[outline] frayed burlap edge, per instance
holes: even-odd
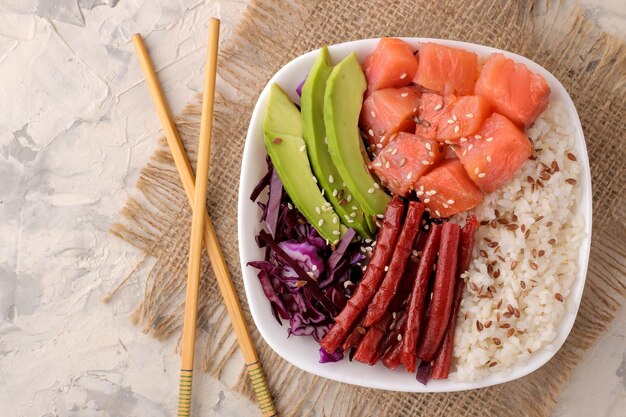
[[[542,64],[562,81],[576,103],[588,143],[594,186],[594,232],[586,289],[574,329],[562,349],[547,365],[523,379],[486,389],[446,394],[410,394],[370,390],[333,382],[307,374],[284,362],[265,345],[251,325],[281,416],[325,415],[330,416],[372,415],[495,416],[547,416],[581,356],[605,330],[626,296],[626,228],[624,221],[625,146],[621,137],[624,131],[626,50],[622,41],[596,32],[580,11],[564,16],[559,14],[559,2],[504,2],[489,0],[471,3],[456,1],[386,1],[346,2],[337,0],[299,1],[256,0],[249,6],[234,36],[224,45],[220,56],[219,81],[236,92],[217,100],[208,203],[241,299],[245,301],[240,276],[236,235],[236,201],[241,152],[251,111],[259,92],[271,75],[293,57],[322,45],[354,39],[383,36],[414,36],[448,38],[486,44],[519,53]],[[146,254],[130,279],[138,279],[136,271],[144,271],[147,260],[155,261],[143,281],[144,296],[130,319],[144,331],[162,339],[181,332],[190,212],[171,157],[162,139],[159,147],[139,177],[136,195],[129,200],[110,231]],[[198,348],[202,353],[202,366],[217,377],[237,349],[208,261],[205,256],[200,304],[201,339]],[[193,163],[199,128],[199,100],[187,107],[176,121]],[[243,372],[235,389],[251,394]]]

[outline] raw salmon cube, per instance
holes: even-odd
[[[483,194],[476,184],[469,178],[458,159],[448,159],[441,162],[420,178],[416,185],[416,193],[420,199],[425,205],[431,216],[436,218],[443,217],[449,217],[457,213],[472,209],[483,201]]]
[[[416,87],[410,86],[411,87],[393,88],[389,88],[376,91],[366,98],[363,104],[359,124],[362,131],[367,140],[371,150],[376,151],[382,149],[396,133],[404,131],[413,133],[415,128],[415,117],[419,103],[420,92]]]
[[[414,82],[427,89],[444,95],[451,94],[467,95],[472,94],[474,90],[474,86],[478,73],[477,55],[475,53],[432,43],[426,43],[419,48],[418,57],[418,69],[415,77]]]
[[[491,107],[488,101],[482,97],[477,95],[473,96],[447,96],[446,99],[447,104],[444,110],[440,115],[437,126],[437,140],[456,143],[459,139],[476,133],[483,123],[491,113]]]
[[[550,89],[545,80],[542,76],[531,72],[524,64],[514,62],[499,52],[491,55],[483,67],[475,87],[475,93],[484,97],[492,104],[496,111],[506,116],[520,126],[530,126],[546,108],[548,104],[550,93]]]
[[[444,109],[445,104],[443,96],[433,93],[423,93],[421,96],[418,109],[418,119],[415,131],[416,134],[427,138],[436,139],[439,116],[445,112]]]
[[[384,185],[395,194],[402,196],[406,196],[414,186],[417,180],[440,159],[439,143],[432,139],[423,138],[409,133],[402,132],[397,134],[395,140],[388,144],[377,156],[370,166]]]
[[[477,134],[469,137],[467,142],[460,143],[456,150],[462,164],[470,178],[486,193],[490,193],[498,189],[512,178],[531,155],[532,147],[528,138],[516,125],[504,116],[497,113],[487,119]]]
[[[367,57],[363,65],[363,69],[368,83],[368,93],[381,89],[392,87],[401,87],[409,85],[414,77],[418,67],[418,62],[409,45],[400,39],[390,38],[382,38],[373,53]]]

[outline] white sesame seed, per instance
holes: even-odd
[[[346,288],[352,285],[355,285],[349,280],[345,281],[343,284],[344,288]]]
[[[435,210],[435,212],[436,216],[440,217],[441,215],[439,211],[437,210]]]
[[[430,202],[430,198],[425,198],[424,201],[425,204],[428,204]]]
[[[432,145],[431,144],[427,142],[426,144],[425,142],[425,145],[426,149],[430,150],[432,149]]]
[[[374,187],[377,189],[380,189],[380,187],[378,183],[374,183]]]
[[[415,123],[419,123],[419,119],[416,115],[413,119]]]
[[[384,271],[387,272],[389,270],[389,266],[385,266]]]
[[[353,205],[351,208],[354,210],[358,210],[358,207]]]
[[[428,165],[431,163],[427,160],[423,160],[422,163],[424,165]]]
[[[314,176],[312,176],[313,181],[316,183],[318,182],[316,177]]]
[[[413,249],[411,253],[412,253],[413,256],[418,256],[418,254],[417,250]]]
[[[474,135],[475,139],[482,139],[482,136],[480,135],[475,135],[475,137]]]
[[[441,109],[442,108],[442,104],[437,104],[434,108],[435,111],[437,111]]]
[[[369,128],[368,133],[370,136],[374,136],[374,132],[371,128],[370,130]]]
[[[449,199],[448,201],[447,199],[447,204],[451,205],[455,204],[455,200],[451,199]]]
[[[386,137],[383,135],[382,137],[381,135],[379,142],[382,143],[385,141]]]
[[[366,244],[370,244],[372,241],[372,239],[368,238],[367,237],[364,241]]]
[[[469,119],[473,118],[473,114],[472,113],[468,113],[464,116],[466,116],[466,118],[471,118]]]
[[[322,188],[322,189],[321,193],[323,197],[325,194],[325,189]]]
[[[437,194],[437,191],[433,189],[431,190],[430,191],[431,194],[429,195],[433,195],[433,196]]]
[[[389,142],[393,141],[393,139],[394,141],[397,135],[397,133],[395,133],[391,135],[389,139]]]
[[[490,155],[486,155],[486,160],[489,162],[491,162],[492,159]]]
[[[457,124],[454,128],[454,133],[457,134],[459,133],[460,129],[460,128]]]
[[[493,141],[493,137],[490,137],[485,140],[488,142],[489,142]]]
[[[369,190],[368,188],[368,193],[372,194],[373,192],[374,194],[375,190],[374,188],[370,188]]]
[[[391,151],[391,155],[395,155],[398,151],[398,150],[399,149],[395,148]]]
[[[314,263],[311,268],[312,271],[316,271],[318,269],[316,265]]]
[[[362,269],[364,273],[367,269],[367,265],[362,268]]]
[[[406,93],[402,93],[401,96],[404,97],[408,97],[409,94],[405,92]]]
[[[430,151],[429,154],[430,157],[435,157],[435,153],[432,151]]]
[[[448,119],[447,122],[449,124],[454,124],[455,121],[452,119]]]
[[[454,113],[452,116],[452,119],[456,122],[458,120],[456,115]]]
[[[383,147],[381,143],[377,143],[379,144],[376,144],[376,148],[381,149],[383,148],[381,147]]]
[[[406,179],[411,179],[412,175],[412,172],[410,172],[406,175]]]
[[[400,167],[404,166],[406,162],[406,159],[404,158],[402,158],[399,164]]]
[[[371,111],[371,115],[374,119],[376,116],[376,115],[374,111]]]
[[[354,223],[354,220],[353,220],[349,218],[348,217],[347,222],[351,224]]]
[[[304,152],[306,150],[306,146],[304,145],[303,145],[299,148],[300,152]]]
[[[463,150],[462,156],[465,156],[467,154],[467,150]]]
[[[380,214],[376,214],[376,217],[380,219],[383,219],[384,217],[384,215],[379,213]]]
[[[388,160],[385,164],[385,168],[388,169],[390,168],[390,163]]]
[[[469,151],[471,151],[473,148],[473,144],[470,144],[467,149]]]
[[[413,113],[416,113],[418,109],[419,108],[413,108]]]
[[[352,196],[351,194],[347,196],[346,199],[349,203],[352,199]]]
[[[320,207],[315,207],[315,209],[317,213],[317,214],[321,214],[321,210]]]
[[[400,79],[403,79],[407,77],[407,74],[406,73],[402,73],[400,76]]]
[[[482,178],[486,176],[486,173],[479,173],[478,176],[480,178]]]
[[[380,161],[373,164],[375,165],[373,166],[377,167],[381,167],[382,165],[382,163]]]
[[[338,223],[338,219],[337,216],[333,216],[333,221],[332,219],[333,224],[337,224]]]
[[[416,194],[418,197],[424,194],[424,192],[419,190],[418,191],[417,189]]]
[[[350,215],[350,217],[354,218],[355,216],[356,218],[357,214],[356,212],[352,212]]]
[[[333,189],[333,190],[332,194],[334,198],[335,197],[338,195],[338,191],[337,189]]]
[[[332,184],[334,181],[334,177],[331,175],[329,175],[329,179],[328,177],[330,183]]]
[[[446,203],[442,203],[443,207],[445,208],[449,208],[449,205]]]
[[[480,171],[478,167],[477,166],[474,170],[475,175],[476,174],[479,174]]]
[[[402,341],[402,337],[403,338],[401,333],[400,332],[397,336],[397,340],[400,341]]]
[[[460,142],[464,143],[465,141],[466,143],[468,139],[465,137],[461,137],[460,140]]]
[[[321,226],[323,225],[324,221],[323,219],[320,219],[318,223],[318,226],[322,227]]]

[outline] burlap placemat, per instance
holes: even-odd
[[[256,98],[271,75],[285,63],[304,52],[328,44],[356,39],[384,36],[416,36],[454,39],[489,45],[522,54],[540,63],[560,79],[576,103],[587,139],[593,179],[594,232],[587,284],[577,322],[565,345],[547,365],[523,379],[491,388],[451,394],[410,394],[363,389],[318,378],[289,365],[270,350],[251,325],[281,416],[327,415],[334,416],[546,416],[583,353],[606,328],[626,296],[626,231],[624,201],[626,177],[625,117],[626,113],[625,89],[626,47],[621,41],[595,32],[580,12],[565,16],[545,13],[551,2],[451,1],[374,0],[370,1],[316,0],[253,0],[232,39],[223,47],[220,57],[219,78],[236,89],[235,98],[220,97],[216,108],[208,205],[248,318],[240,273],[236,232],[236,208],[238,181],[245,133]],[[162,339],[180,333],[191,214],[170,155],[163,141],[141,173],[135,198],[130,198],[111,232],[143,251],[153,266],[137,265],[136,279],[145,280],[145,294],[131,318],[142,330]],[[211,271],[205,256],[200,304],[200,337],[198,349],[203,351],[203,367],[218,377],[237,347]],[[194,161],[199,127],[200,101],[194,101],[177,121],[183,139]],[[235,388],[247,392],[244,374]]]

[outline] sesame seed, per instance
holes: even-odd
[[[412,172],[410,172],[406,175],[406,179],[411,179],[412,175]]]
[[[357,214],[356,212],[352,212],[350,215],[350,217],[354,218],[355,216],[356,218]]]
[[[467,154],[467,150],[463,150],[462,156],[465,156]]]
[[[492,160],[490,155],[486,155],[486,159],[488,162],[492,162],[490,161]]]
[[[398,150],[399,149],[395,148],[391,151],[391,155],[395,155],[398,151]]]
[[[453,114],[452,117],[452,119],[456,122],[458,120],[456,115]]]
[[[373,166],[377,167],[381,167],[382,165],[382,163],[380,161],[373,164],[375,165]]]
[[[390,163],[388,160],[385,164],[385,168],[389,169],[390,167]]]
[[[482,139],[482,136],[480,135],[475,135],[475,137],[474,135],[475,139]]]
[[[338,223],[338,219],[337,216],[334,216],[332,222],[334,223],[332,224],[336,224]]]
[[[449,205],[446,203],[442,203],[443,207],[445,208],[449,208]]]
[[[306,146],[304,145],[303,145],[299,148],[300,152],[304,152],[306,150]]]
[[[376,148],[381,149],[383,148],[381,147],[383,147],[381,143],[377,143],[379,144],[376,144]]]
[[[381,136],[379,140],[379,143],[383,143],[384,142],[386,138],[385,136]]]
[[[352,196],[351,194],[347,196],[346,200],[349,202],[352,200]]]
[[[431,195],[433,195],[433,197],[436,193],[437,195],[437,191],[433,189],[433,190],[430,191]]]
[[[425,198],[424,201],[425,204],[428,204],[430,202],[430,198]]]
[[[312,176],[313,181],[316,183],[318,182],[316,177],[314,176]]]
[[[422,163],[424,165],[428,165],[431,163],[427,160],[423,160]]]
[[[480,172],[478,167],[477,166],[474,170],[475,175],[476,174],[480,174],[478,173]]]
[[[417,108],[413,108],[413,113],[416,113],[418,109]]]
[[[332,195],[335,197],[338,195],[338,191],[337,189],[333,189]]]
[[[408,76],[407,75],[406,73],[402,73],[400,76],[400,79],[404,79]]]
[[[317,213],[317,214],[321,214],[321,210],[320,207],[315,207],[315,209]]]
[[[469,151],[471,151],[473,148],[473,144],[470,144],[467,149]]]
[[[471,118],[469,119],[473,118],[473,114],[472,113],[468,113],[464,116],[466,116],[466,118]]]
[[[454,124],[455,121],[452,119],[448,119],[447,122],[449,124]]]
[[[312,271],[316,271],[318,269],[316,265],[313,264],[311,268]]]
[[[449,199],[448,201],[447,199],[447,204],[451,205],[455,204],[455,200],[451,199]]]
[[[372,194],[373,192],[374,194],[375,190],[374,188],[370,188],[369,190],[368,188],[368,193]]]
[[[404,158],[402,158],[399,164],[400,167],[404,166],[406,162],[406,159]]]
[[[329,175],[329,179],[328,177],[330,183],[332,184],[334,181],[334,177],[331,175]]]
[[[424,194],[424,192],[419,190],[418,191],[417,189],[416,194],[418,197]]]
[[[291,210],[293,209],[293,205],[291,203],[287,203],[288,209]]]
[[[490,142],[493,141],[493,137],[488,137],[486,140],[486,142]]]
[[[282,143],[282,139],[278,137],[275,138],[271,141],[275,144],[280,144]]]
[[[435,212],[436,216],[440,217],[441,215],[439,211],[437,210],[435,210]]]
[[[408,97],[409,94],[405,92],[406,93],[402,93],[401,96],[404,97]]]
[[[323,225],[324,221],[323,219],[320,219],[318,223],[318,226],[322,227],[321,226]]]
[[[374,132],[371,128],[370,130],[369,128],[368,133],[370,136],[374,136]]]
[[[385,266],[384,271],[387,272],[389,270],[389,266]]]
[[[376,115],[374,111],[371,111],[371,115],[374,119],[376,116]]]
[[[377,189],[380,189],[380,187],[378,183],[374,183],[374,187]]]
[[[454,132],[455,134],[459,133],[460,129],[460,128],[457,124],[454,128]]]
[[[382,214],[376,214],[376,217],[380,219],[383,219],[384,217],[384,215]]]
[[[441,109],[442,108],[442,104],[437,104],[434,108],[435,111],[437,111]]]
[[[478,176],[480,178],[484,178],[486,175],[486,173],[479,173]]]
[[[400,341],[402,341],[402,337],[403,338],[401,333],[400,332],[397,336],[397,340]]]
[[[425,145],[426,149],[430,150],[432,149],[432,145],[431,144],[427,142],[426,144],[425,142]]]
[[[432,151],[430,151],[429,154],[430,157],[435,157],[435,153]]]
[[[461,137],[460,140],[460,142],[464,143],[465,141],[466,143],[468,139],[465,137]]]

